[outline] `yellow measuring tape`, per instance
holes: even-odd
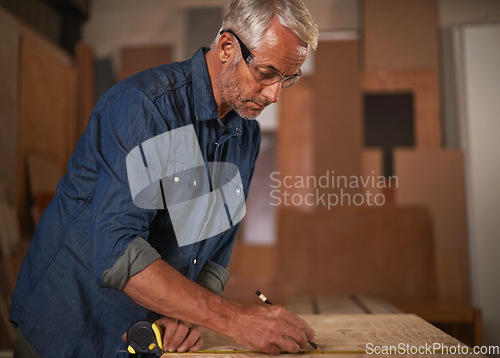
[[[196,352],[191,352],[189,351],[182,354],[241,354],[264,355],[268,355],[259,351],[249,350],[200,350]],[[343,355],[352,354],[367,354],[366,350],[326,350],[318,351],[313,350],[309,351],[300,351],[293,354],[297,355],[324,354],[345,354]],[[443,354],[445,350],[439,349],[431,352],[433,354]],[[405,354],[405,352],[401,351],[395,354]],[[468,349],[468,353],[472,353],[472,349]]]

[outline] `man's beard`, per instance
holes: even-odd
[[[249,120],[256,119],[263,109],[271,103],[268,100],[262,101],[257,100],[252,97],[246,98],[241,97],[242,92],[241,84],[237,79],[235,75],[236,73],[236,65],[233,65],[229,70],[219,77],[219,82],[221,90],[221,94],[223,101],[241,117]],[[248,107],[247,104],[252,102],[262,107],[262,109]]]

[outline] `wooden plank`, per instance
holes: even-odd
[[[345,295],[337,294],[335,295],[324,295],[316,297],[315,299],[319,314],[368,314],[350,295]]]
[[[286,308],[287,308],[296,314],[317,314],[316,310],[314,300],[311,296],[307,295],[299,295],[295,296],[289,297],[286,303]]]
[[[435,260],[439,299],[441,301],[470,305],[470,279],[466,208],[464,168],[463,156],[460,150],[417,150],[397,149],[394,154],[395,162],[395,172],[399,180],[399,187],[396,194],[395,201],[398,205],[418,205],[428,207],[434,223],[435,249]]]
[[[318,335],[318,345],[323,352],[322,356],[338,357],[340,355],[347,357],[369,357],[368,350],[372,347],[397,347],[402,343],[406,346],[416,348],[427,345],[432,347],[434,343],[438,343],[445,347],[453,347],[464,346],[460,342],[415,315],[400,314],[360,315],[302,315],[301,317],[308,322]],[[204,342],[200,352],[195,355],[201,357],[220,357],[222,352],[231,357],[250,357],[255,356],[256,352],[240,345],[231,339],[218,333],[200,328]],[[303,357],[306,352],[312,349],[308,348],[296,354],[287,354],[282,357]],[[438,357],[442,356],[440,349],[431,354],[419,354],[418,357]],[[184,357],[183,353],[168,353],[161,357]],[[401,354],[384,354],[383,357],[401,357]],[[460,354],[460,357],[474,357],[470,354]],[[409,354],[405,356],[413,356],[416,354]]]
[[[355,301],[361,305],[371,314],[390,314],[401,313],[403,312],[388,302],[376,296],[372,295],[368,295],[358,294],[353,297]]]

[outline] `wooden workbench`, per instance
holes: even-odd
[[[465,347],[460,342],[415,315],[407,314],[327,314],[301,315],[315,330],[318,336],[318,344],[323,352],[322,356],[337,357],[369,357],[375,347],[386,347],[402,345],[408,345],[410,349],[425,349],[426,344],[432,348],[435,343],[440,344],[444,347]],[[222,335],[201,328],[204,341],[201,352],[195,353],[166,353],[161,357],[197,357],[201,358],[242,357],[250,357],[261,355],[257,352],[251,351]],[[418,357],[481,357],[480,355],[464,354],[457,354],[445,355],[443,351],[439,349],[430,354],[418,354]],[[289,358],[315,356],[319,354],[311,349],[302,351],[297,354],[289,354],[283,355]],[[416,354],[401,354],[383,354],[377,356],[392,357],[410,357]]]

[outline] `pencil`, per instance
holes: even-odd
[[[263,294],[259,291],[257,289],[256,293],[259,298],[264,302],[267,304],[272,305],[273,305],[271,301]],[[310,341],[307,342],[317,351],[321,352],[321,351],[318,346],[314,343]]]

